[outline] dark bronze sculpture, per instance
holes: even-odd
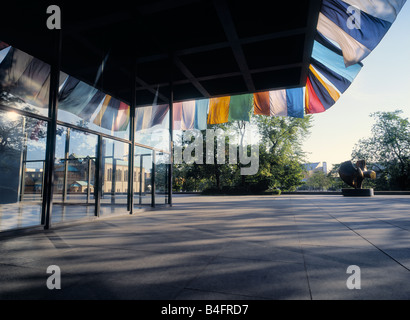
[[[345,183],[354,188],[355,189],[342,189],[343,195],[360,196],[373,196],[373,189],[362,189],[362,183],[365,178],[375,179],[376,175],[375,171],[371,170],[367,170],[365,160],[358,160],[355,164],[351,161],[347,161],[342,163],[339,169],[339,176]]]

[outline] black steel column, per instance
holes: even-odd
[[[154,207],[156,206],[155,201],[155,194],[156,190],[155,186],[156,174],[156,151],[154,150],[152,150],[152,163],[151,182],[151,206]]]
[[[68,169],[68,165],[69,149],[70,137],[70,133],[71,129],[69,128],[67,128],[66,132],[65,151],[64,169],[64,173],[62,201],[65,202],[66,202],[67,198],[67,189]]]
[[[116,185],[117,176],[116,172],[117,166],[116,167],[117,162],[117,158],[116,160],[114,154],[114,149],[115,141],[113,141],[113,149],[112,164],[112,168],[111,187],[111,204],[115,204]]]
[[[47,134],[46,151],[45,161],[46,167],[43,196],[42,217],[41,222],[44,226],[45,229],[49,229],[51,225],[52,206],[54,177],[54,167],[56,143],[57,119],[57,111],[60,68],[61,62],[62,38],[61,29],[49,30],[53,33],[54,49],[53,60],[51,64],[50,77],[49,109],[48,115],[50,119],[48,122]]]
[[[23,141],[25,141],[25,145],[23,147],[23,151],[21,163],[21,167],[20,176],[21,174],[20,181],[19,179],[21,186],[20,184],[19,192],[20,190],[19,200],[20,202],[23,201],[24,197],[25,189],[25,177],[26,169],[27,163],[26,165],[27,157],[27,138]]]
[[[46,161],[44,160],[42,161],[43,163],[42,180],[41,191],[41,198],[42,200],[44,195],[45,181],[45,177],[46,165]]]
[[[98,140],[96,156],[95,173],[94,193],[95,201],[95,216],[98,217],[100,216],[100,208],[102,193],[102,184],[103,174],[102,170],[104,170],[102,163],[103,161],[102,156],[103,158],[103,139],[101,135],[98,135]]]
[[[141,153],[140,157],[140,161],[139,178],[139,203],[141,206],[142,202],[142,196],[143,180],[142,182],[143,176],[143,156]],[[145,193],[145,187],[146,186],[145,179],[145,170],[144,173],[144,195]]]
[[[88,158],[87,164],[88,168],[87,183],[87,199],[86,201],[88,205],[89,203],[91,192],[91,187],[92,171],[92,159],[90,158]]]
[[[170,73],[169,94],[169,122],[170,144],[169,149],[170,155],[169,153],[168,178],[168,203],[171,207],[172,205],[172,196],[173,174],[173,99],[174,101],[173,92],[173,74],[174,62],[173,58],[174,58],[173,54],[170,54]]]
[[[28,136],[26,130],[26,117],[22,115],[22,133],[23,141],[22,150],[20,154],[20,165],[19,178],[18,195],[16,200],[21,202],[22,200],[23,202],[25,187],[25,176],[26,168],[27,152]]]
[[[128,180],[128,199],[127,204],[129,213],[133,215],[134,199],[134,160],[135,144],[134,146],[135,140],[135,118],[136,96],[136,62],[133,69],[131,85],[132,90],[131,94],[130,113],[130,139],[131,143],[129,146],[129,168],[128,173],[129,171]]]

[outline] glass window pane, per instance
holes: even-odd
[[[129,130],[130,106],[125,103],[106,94],[90,85],[79,80],[74,77],[62,74],[60,85],[58,101],[58,120],[78,126],[124,139],[129,139]]]
[[[95,135],[91,134],[60,126],[59,125],[57,131],[56,156],[56,160],[54,172],[54,195],[53,200],[54,204],[52,218],[54,222],[79,219],[91,216],[94,216],[94,206],[95,202],[94,191],[95,176],[96,150],[99,138]]]
[[[169,151],[170,142],[169,123],[169,109],[168,105],[155,105],[157,106],[140,107],[136,109],[136,125],[135,142],[141,144],[161,150]]]
[[[101,208],[100,215],[127,212],[128,173],[128,162],[129,144],[109,139],[103,138],[103,142],[102,177],[103,175],[102,191]]]
[[[48,116],[49,97],[50,85],[50,65],[12,46],[9,46],[0,50],[0,104],[33,113]]]
[[[169,164],[168,166],[169,160],[169,154],[164,153],[160,152],[156,152],[155,173],[155,201],[156,205],[166,204],[168,200],[168,180]]]
[[[67,195],[67,201],[86,203],[92,202],[93,198],[95,165],[96,155],[96,148],[98,141],[97,135],[90,134],[71,129],[70,132],[70,140],[67,165],[68,164]],[[88,193],[88,188],[91,191]]]
[[[138,182],[134,187],[134,206],[137,207],[141,205],[151,205],[152,195],[151,197],[151,192],[152,188],[151,185],[152,167],[153,169],[152,160],[152,152],[150,149],[139,147],[135,147],[134,170],[135,174],[134,181]]]
[[[14,112],[10,112],[0,111],[0,221],[0,231],[11,229],[37,225],[41,223],[42,192],[43,188],[43,180],[46,140],[47,123],[43,121],[28,117],[24,117]]]

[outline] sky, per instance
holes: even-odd
[[[375,49],[363,61],[363,68],[348,89],[332,107],[323,113],[313,115],[313,126],[310,134],[305,140],[303,149],[307,154],[307,161],[312,162],[327,162],[329,170],[335,164],[351,159],[352,150],[359,139],[366,138],[371,135],[371,128],[374,121],[370,114],[377,111],[393,111],[399,109],[403,111],[402,116],[410,119],[410,4],[408,0],[388,32]]]

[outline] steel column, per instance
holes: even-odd
[[[173,102],[174,98],[173,85],[173,79],[174,59],[174,55],[172,52],[170,55],[170,67],[169,100],[169,127],[170,141],[169,152],[168,177],[168,204],[172,207],[172,196],[173,174]]]
[[[156,151],[154,150],[152,150],[152,163],[151,182],[151,207],[155,207],[156,206],[155,199],[155,191],[156,169]]]
[[[139,180],[139,202],[140,206],[142,203],[142,194],[143,180],[142,182],[143,177],[142,173],[143,167],[143,155],[140,155],[140,163]],[[144,185],[145,183],[145,172],[144,174]],[[145,192],[145,184],[144,186],[144,194]]]
[[[41,223],[44,225],[44,229],[49,229],[51,225],[53,191],[54,177],[54,163],[56,146],[57,118],[58,98],[59,80],[61,60],[62,44],[62,38],[61,29],[55,29],[49,32],[53,32],[54,50],[53,60],[51,64],[50,77],[49,108],[49,118],[47,132],[46,155],[45,160],[46,166],[45,179],[45,183],[43,195],[43,199]]]
[[[88,158],[88,162],[87,164],[88,168],[87,183],[87,199],[86,201],[88,205],[89,203],[91,192],[90,190],[91,188],[92,168],[92,159],[90,158]]]
[[[98,139],[96,159],[95,172],[94,194],[95,200],[95,216],[98,217],[100,216],[100,209],[102,193],[102,187],[103,171],[102,173],[103,168],[102,164],[103,158],[102,160],[103,154],[103,138],[99,134]]]
[[[135,144],[134,146],[135,140],[135,118],[136,96],[136,61],[134,64],[131,85],[132,90],[131,94],[130,113],[130,139],[131,143],[129,146],[129,163],[128,186],[127,205],[129,213],[133,215],[134,203],[134,172]]]
[[[70,133],[71,129],[69,128],[67,128],[66,133],[65,149],[64,170],[64,180],[63,184],[62,201],[65,202],[66,202],[67,198],[67,189],[68,169],[68,163],[69,151],[70,137]]]

